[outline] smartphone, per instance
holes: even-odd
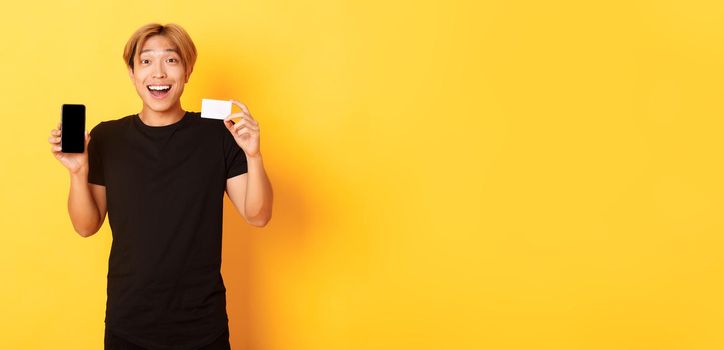
[[[61,123],[61,151],[65,153],[84,153],[85,143],[85,117],[86,109],[84,104],[62,104]]]

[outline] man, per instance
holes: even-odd
[[[74,229],[84,238],[95,234],[103,224],[107,211],[113,239],[109,260],[105,344],[106,349],[230,349],[224,282],[220,273],[221,259],[223,196],[225,191],[240,214],[251,225],[263,228],[271,218],[272,188],[264,169],[260,150],[259,125],[244,104],[232,100],[243,112],[231,114],[224,121],[200,118],[199,113],[182,110],[180,99],[196,59],[196,49],[186,31],[176,24],[148,24],[138,29],[127,42],[123,55],[130,77],[144,105],[139,113],[100,123],[85,135],[86,150],[83,154],[60,153],[61,125],[51,131],[52,154],[69,170],[71,180],[68,209]]]

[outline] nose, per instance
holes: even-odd
[[[153,75],[154,78],[164,78],[166,77],[164,65],[160,62],[159,62],[154,65]]]

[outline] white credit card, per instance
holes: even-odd
[[[202,99],[201,116],[203,118],[218,119],[222,120],[231,114],[232,106],[232,101],[227,100]]]

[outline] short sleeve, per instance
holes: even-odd
[[[88,145],[88,161],[89,165],[88,182],[91,183],[105,186],[104,171],[103,171],[101,147],[102,137],[99,132],[99,128],[102,123],[95,126],[90,133],[91,138]]]
[[[242,174],[247,173],[247,161],[245,153],[242,148],[238,146],[232,135],[225,126],[221,126],[224,128],[224,143],[223,141],[226,171],[226,179]]]

